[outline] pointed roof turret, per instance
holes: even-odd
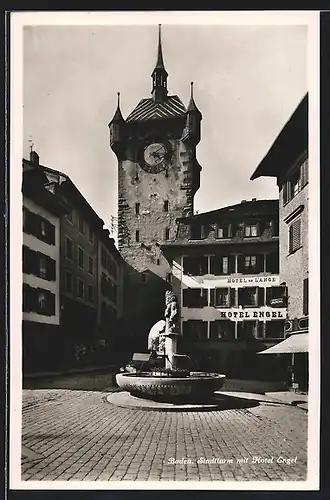
[[[156,65],[153,71],[151,76],[153,81],[152,93],[154,101],[159,102],[164,101],[166,97],[168,92],[167,87],[167,78],[168,74],[164,66],[162,50],[161,29],[161,25],[159,25],[158,46],[158,52]]]
[[[120,108],[120,92],[117,92],[117,108],[113,117],[109,124],[109,125],[114,122],[123,122],[125,121],[122,115]]]
[[[191,114],[193,113],[197,115],[202,119],[202,115],[198,108],[197,107],[193,97],[193,82],[190,83],[191,88],[190,93],[190,99],[189,104],[187,110],[187,112]]]

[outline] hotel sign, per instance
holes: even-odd
[[[280,319],[284,320],[286,317],[286,309],[279,310],[275,310],[267,307],[261,308],[248,308],[250,309],[230,308],[226,309],[220,308],[216,308],[218,311],[217,319],[228,319],[234,321],[257,320],[266,321],[270,321]]]
[[[278,286],[279,284],[279,276],[277,275],[275,276],[254,276],[227,278],[227,284],[232,285],[247,286],[245,285],[254,286],[254,285],[259,286],[260,284],[264,285],[273,286]]]

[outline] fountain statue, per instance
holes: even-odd
[[[189,357],[177,353],[177,342],[180,335],[179,318],[179,305],[175,294],[168,290],[165,294],[165,306],[164,319],[157,322],[151,329],[148,336],[148,350],[152,359],[162,358],[164,367],[150,367],[145,370],[138,370],[133,373],[117,373],[116,378],[118,386],[129,392],[132,396],[166,402],[178,402],[195,401],[211,397],[214,392],[222,387],[226,379],[225,375],[216,373],[194,372],[178,367],[178,360]]]

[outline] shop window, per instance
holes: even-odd
[[[266,321],[265,324],[265,338],[269,339],[270,338],[284,338],[284,326],[285,320],[273,320],[271,321]]]
[[[294,220],[289,227],[289,253],[292,253],[299,249],[302,245],[301,238],[301,219],[299,218],[295,220]]]
[[[210,256],[210,273],[214,275],[225,275],[230,273],[234,271],[234,256],[226,256],[212,255],[214,256]]]
[[[82,299],[84,299],[84,281],[82,279],[78,278],[78,297]]]
[[[195,276],[201,276],[207,274],[208,274],[208,257],[206,256],[202,256],[194,257],[186,256],[188,257],[183,257],[183,265],[184,273],[187,274]]]
[[[256,224],[245,224],[245,236],[248,237],[255,237],[259,236],[259,224],[255,223]]]
[[[85,268],[84,267],[84,252],[83,248],[79,247],[78,248],[78,264],[81,269]]]
[[[242,340],[249,340],[255,338],[257,338],[258,334],[258,322],[254,320],[255,321],[246,321],[238,322],[238,338]]]
[[[189,320],[184,322],[183,323],[183,333],[184,337],[188,340],[194,341],[203,340],[207,339],[207,335],[208,323],[201,320]]]
[[[73,261],[73,242],[70,238],[66,237],[65,240],[65,255],[68,260]]]
[[[204,307],[208,305],[208,290],[198,288],[194,289],[186,288],[188,289],[183,289],[183,306],[185,307],[196,308],[200,308]]]

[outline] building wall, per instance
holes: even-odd
[[[39,252],[48,256],[55,261],[55,269],[56,277],[55,281],[50,281],[31,274],[27,274],[23,273],[23,283],[27,284],[34,288],[40,288],[49,291],[55,295],[55,315],[48,316],[34,312],[23,312],[23,321],[39,323],[50,325],[59,325],[60,311],[60,290],[59,286],[60,278],[60,252],[59,248],[60,236],[60,225],[59,218],[52,214],[47,210],[40,206],[35,202],[23,195],[23,207],[35,214],[49,221],[55,228],[55,245],[49,244],[39,239],[35,236],[27,233],[23,231],[23,245],[34,251]]]
[[[118,229],[119,248],[122,255],[129,265],[140,273],[147,269],[164,279],[171,269],[158,246],[176,237],[176,219],[186,214],[191,215],[193,211],[193,204],[192,181],[194,165],[193,151],[179,140],[171,140],[173,151],[172,159],[166,176],[165,171],[155,174],[147,173],[134,161],[127,159],[119,162],[118,168],[119,184]],[[164,203],[166,199],[169,203],[168,211],[164,212]],[[139,214],[136,214],[136,203],[140,203]],[[136,230],[139,230],[139,242],[136,241]],[[169,232],[168,239],[164,236],[167,228]]]
[[[98,305],[98,324],[102,326],[106,326],[107,322],[102,321],[102,303],[104,302],[107,308],[113,311],[113,321],[123,316],[123,274],[122,265],[119,265],[116,258],[112,254],[107,245],[100,241],[98,251],[98,298],[99,296]],[[102,292],[102,274],[107,279],[109,284],[110,284],[109,289],[114,288],[115,292],[107,294]],[[108,326],[112,326],[110,323]]]
[[[93,309],[96,317],[98,298],[98,235],[92,223],[84,218],[84,235],[79,231],[78,224],[78,220],[80,212],[76,208],[71,212],[72,223],[67,216],[61,218],[61,294],[65,297],[73,299],[83,305]],[[71,261],[66,254],[66,237],[72,241],[73,249],[73,260]],[[78,297],[78,279],[82,279],[84,283],[84,298]],[[83,248],[83,270],[78,266],[78,248]],[[71,273],[72,277],[72,292],[68,291],[67,282],[67,272]],[[88,291],[88,286],[93,286],[93,301],[89,300]],[[89,257],[93,258],[93,273],[89,273]],[[89,227],[91,227],[93,234],[93,242],[89,242]]]
[[[288,315],[290,319],[304,317],[303,304],[304,293],[303,292],[303,280],[308,278],[308,205],[309,201],[308,184],[306,184],[292,200],[285,204],[283,202],[283,185],[281,186],[280,193],[279,213],[280,221],[280,272],[281,280],[286,282],[288,287]],[[293,253],[289,254],[289,230],[290,222],[285,222],[288,217],[300,208],[298,207],[304,207],[295,219],[301,218],[301,247]]]

